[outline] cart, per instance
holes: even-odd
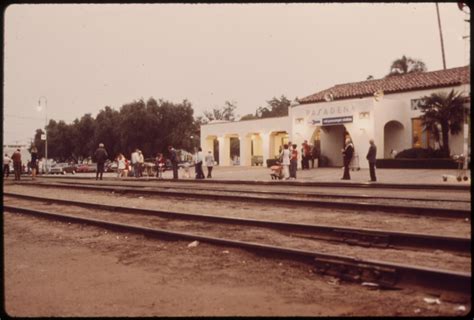
[[[360,169],[359,161],[359,157],[358,153],[354,151],[354,152],[353,156],[349,165],[349,168],[353,171],[359,171]]]
[[[461,155],[455,155],[454,154],[453,159],[457,164],[457,170],[455,178],[459,182],[463,181],[461,180],[467,181],[468,179],[467,171],[465,167],[464,168],[465,159],[466,161],[464,154],[459,154]],[[443,175],[442,178],[445,183],[448,179],[448,175]]]

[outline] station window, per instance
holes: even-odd
[[[422,99],[412,99],[411,102],[411,110],[418,110],[419,108],[419,104],[421,103]]]
[[[424,131],[423,128],[422,122],[420,118],[416,118],[412,119],[412,147],[415,148],[428,148],[430,144],[430,134],[428,130]]]

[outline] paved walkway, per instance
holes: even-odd
[[[440,185],[446,185],[471,186],[471,172],[467,171],[468,180],[459,182],[456,180],[457,170],[449,169],[376,169],[377,181],[373,184],[415,184]],[[297,169],[297,181],[304,182],[316,182],[359,183],[368,183],[369,177],[369,169],[360,169],[360,171],[351,171],[351,180],[341,180],[343,172],[341,168],[316,168],[308,170]],[[254,181],[271,181],[270,173],[270,169],[266,167],[243,167],[239,166],[225,167],[215,166],[212,173],[213,176],[212,180],[231,180]],[[86,177],[95,178],[95,173],[78,173],[75,177]],[[116,173],[104,173],[104,178],[110,179],[111,178],[116,179]],[[172,179],[172,171],[167,171],[163,174],[163,178],[168,179]],[[179,169],[179,179],[187,180],[183,176],[185,170]],[[194,180],[194,171],[191,167],[189,180]],[[445,183],[443,180],[443,175],[447,175],[448,179]],[[72,177],[69,174],[65,176],[57,175],[53,177]],[[207,168],[203,168],[206,176],[207,174]],[[24,180],[31,180],[29,176]],[[144,179],[148,179],[145,175]]]
[[[447,169],[376,169],[377,183],[425,184],[430,184],[441,185],[445,184],[464,185],[471,185],[470,171],[467,172],[469,179],[465,181],[458,182],[456,179],[457,170]],[[369,169],[360,169],[360,171],[351,171],[351,181],[341,180],[343,172],[342,168],[314,168],[316,169],[304,170],[299,169],[297,172],[297,181],[328,182],[361,183],[369,182]],[[215,167],[213,170],[213,179],[218,180],[271,180],[270,175],[270,169],[265,167],[245,167],[236,166],[232,167]],[[444,182],[442,176],[448,174],[448,181]],[[208,170],[203,168],[206,175]]]

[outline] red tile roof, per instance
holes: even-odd
[[[359,98],[373,95],[377,90],[382,90],[384,94],[426,89],[444,87],[465,84],[470,84],[470,66],[467,66],[429,72],[419,72],[387,77],[380,79],[336,85],[330,88],[316,93],[298,100],[303,104],[325,101],[324,96],[330,92],[333,96],[333,100],[340,100],[354,98]]]

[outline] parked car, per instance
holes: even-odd
[[[50,168],[49,173],[52,174],[63,174],[70,173],[75,174],[76,172],[76,167],[75,165],[71,165],[67,163],[57,163]]]
[[[97,170],[97,164],[93,163],[91,164],[81,164],[77,166],[76,171],[77,172],[85,173],[90,172],[96,172]]]

